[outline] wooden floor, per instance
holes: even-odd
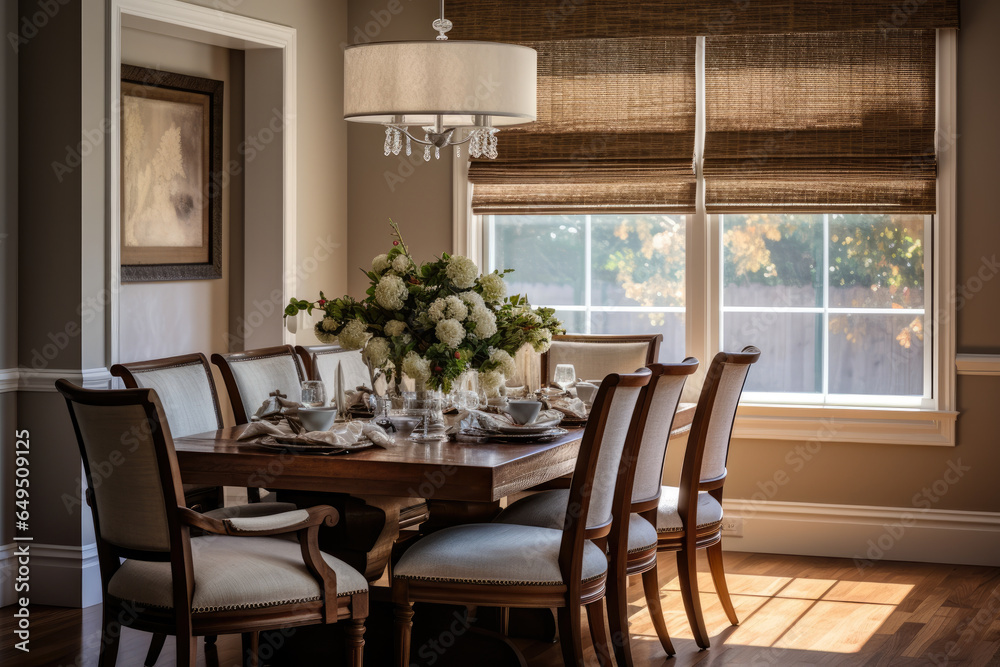
[[[859,571],[851,560],[750,554],[730,552],[725,555],[729,586],[742,624],[730,627],[712,589],[705,561],[701,590],[712,642],[711,650],[699,652],[691,637],[679,597],[672,558],[660,564],[661,596],[678,656],[668,661],[652,631],[638,585],[630,588],[631,631],[636,664],[675,667],[690,665],[861,665],[870,666],[947,665],[951,667],[1000,666],[1000,568],[882,562]],[[0,663],[6,667],[35,665],[96,666],[100,641],[100,606],[83,610],[32,608],[31,654],[14,651],[12,607],[5,608],[0,619]],[[532,667],[561,665],[559,646],[536,641],[516,640]],[[125,629],[118,665],[141,665],[150,635]],[[219,666],[239,666],[239,637],[219,637],[217,649]],[[157,665],[173,665],[173,645],[169,638]],[[597,663],[588,646],[588,665]],[[203,652],[199,651],[199,665],[205,664]]]

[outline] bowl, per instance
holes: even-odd
[[[541,409],[542,405],[540,401],[530,400],[509,400],[506,409],[507,412],[517,424],[521,425],[530,424],[538,415]]]
[[[298,417],[306,431],[326,431],[330,429],[336,421],[337,411],[335,407],[300,407],[298,410]]]

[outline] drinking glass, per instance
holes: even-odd
[[[564,392],[576,382],[576,372],[573,364],[557,364],[554,371],[553,380]]]
[[[327,400],[325,384],[321,381],[303,381],[301,384],[301,402],[304,407],[322,407],[327,404]]]

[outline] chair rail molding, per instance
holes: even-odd
[[[10,392],[17,391],[20,373],[18,368],[7,368],[5,369],[0,369],[0,394]]]
[[[915,507],[887,507],[739,499],[724,499],[723,504],[727,518],[743,518],[742,537],[724,535],[724,549],[732,551],[851,558],[861,570],[880,560],[908,561],[1000,567],[1000,512],[957,511]]]
[[[990,376],[1000,376],[1000,354],[958,354],[956,357],[956,370],[959,375]]]
[[[43,369],[31,369],[27,368],[15,369],[8,369],[17,374],[16,385],[17,391],[26,392],[55,392],[55,381],[61,378],[88,389],[109,389],[113,378],[107,368],[99,367],[87,369],[63,369],[59,368]]]

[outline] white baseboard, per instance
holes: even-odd
[[[78,608],[99,604],[102,600],[100,573],[96,544],[92,543],[81,547],[25,542],[17,542],[0,547],[0,607],[14,604],[17,598],[27,595],[32,604],[37,604]],[[18,570],[17,547],[27,544],[29,549],[29,591],[17,593],[14,588]]]
[[[724,501],[726,516],[743,518],[743,537],[724,535],[724,548],[731,551],[853,558],[862,569],[880,560],[927,562],[931,563],[1000,566],[1000,513],[803,503],[733,499]]]

